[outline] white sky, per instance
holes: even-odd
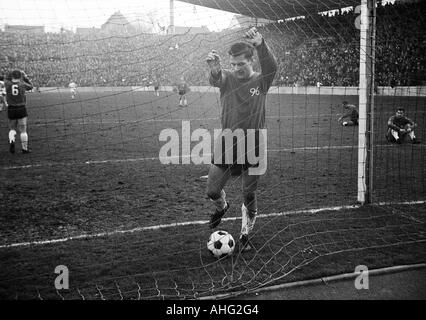
[[[135,22],[137,19],[148,20],[145,14],[148,14],[156,19],[163,26],[168,26],[170,23],[170,16],[169,11],[170,4],[169,0],[0,0],[0,27],[3,29],[4,24],[37,25],[44,25],[46,31],[58,31],[60,27],[75,30],[76,27],[100,27],[114,12],[119,11],[131,22]],[[233,16],[232,13],[205,8],[184,3],[174,0],[175,21],[174,22],[175,26],[199,26],[206,25],[210,30],[217,31],[228,27]]]

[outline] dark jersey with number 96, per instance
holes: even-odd
[[[6,99],[9,106],[25,106],[26,104],[26,90],[30,90],[34,87],[33,86],[21,80],[20,81],[14,82],[10,81],[6,81],[5,85],[6,91]]]

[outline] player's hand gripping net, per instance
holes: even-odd
[[[244,36],[250,44],[251,43],[255,47],[261,44],[263,39],[262,35],[260,34],[256,28],[257,27],[251,27],[245,34],[245,36]]]
[[[221,64],[220,57],[216,50],[212,50],[207,56],[206,60],[209,66],[211,71],[214,75],[218,74],[221,70]]]

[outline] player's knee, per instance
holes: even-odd
[[[19,131],[22,133],[26,133],[27,132],[27,128],[26,125],[18,124],[18,126],[17,126]]]
[[[245,192],[244,195],[244,200],[246,204],[248,204],[253,203],[256,199],[256,193],[253,191],[249,191],[251,192]]]
[[[215,189],[217,188],[208,187],[206,191],[207,196],[212,200],[216,200],[220,198],[221,196],[221,190]]]

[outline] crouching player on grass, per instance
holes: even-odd
[[[405,116],[405,110],[402,108],[398,108],[395,115],[391,116],[388,121],[387,126],[388,124],[388,130],[386,136],[387,141],[390,142],[400,144],[407,138],[414,144],[421,143],[417,139],[415,135],[414,130],[417,126],[415,122]]]
[[[22,153],[30,153],[28,146],[27,121],[26,98],[26,91],[32,90],[33,86],[25,73],[19,70],[13,70],[5,83],[7,107],[7,113],[9,121],[9,150],[11,153],[15,153],[15,138],[18,129],[20,132],[20,137],[22,149]]]
[[[212,86],[220,88],[220,96],[222,113],[221,120],[222,130],[229,129],[233,131],[240,129],[244,130],[244,144],[248,144],[248,129],[254,129],[257,136],[255,149],[259,149],[259,132],[265,128],[265,109],[266,95],[271,85],[277,71],[277,62],[260,33],[253,27],[246,32],[245,37],[248,42],[239,42],[232,45],[228,51],[230,60],[231,70],[222,69],[219,55],[214,50],[209,53],[206,60],[210,69],[209,81]],[[226,195],[223,188],[230,176],[236,174],[241,175],[244,201],[242,205],[242,225],[239,239],[241,250],[250,250],[249,235],[254,226],[258,209],[256,194],[258,186],[259,175],[249,175],[249,167],[256,167],[247,160],[248,153],[254,150],[247,150],[242,164],[236,158],[236,147],[233,142],[233,163],[226,162],[225,150],[222,143],[222,150],[215,148],[215,153],[222,152],[221,163],[216,163],[214,155],[209,171],[207,183],[207,195],[215,203],[215,211],[210,218],[210,228],[217,227],[230,206],[226,199]],[[254,72],[253,67],[255,50],[257,53],[261,68],[261,73]]]
[[[344,126],[357,126],[358,124],[359,117],[359,113],[355,105],[351,104],[350,105],[347,101],[343,101],[342,104],[343,108],[345,112],[338,120],[339,123]],[[347,120],[343,120],[347,118],[349,119]]]

